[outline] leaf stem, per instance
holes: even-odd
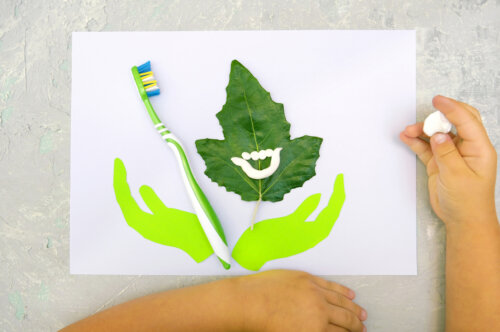
[[[253,230],[256,217],[258,209],[262,200],[262,196],[259,196],[259,198],[253,210],[252,216],[250,229]]]

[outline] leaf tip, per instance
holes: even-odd
[[[242,63],[235,59],[231,61],[231,64],[230,77],[242,75],[248,75],[252,77],[254,76],[250,73],[250,72]]]
[[[243,66],[238,60],[234,59],[233,61],[232,59],[231,66],[232,67],[239,66],[243,67]]]

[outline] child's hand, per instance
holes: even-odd
[[[354,297],[354,292],[343,286],[303,272],[280,270],[275,270],[228,280],[235,281],[237,292],[242,301],[238,304],[243,308],[245,324],[243,330],[256,331],[306,331],[310,332],[321,331],[366,331],[361,321],[367,318],[366,311],[352,301]]]
[[[469,105],[443,96],[436,96],[433,100],[434,107],[441,111],[456,128],[458,135],[437,133],[431,137],[430,144],[426,141],[423,131],[423,122],[408,126],[400,135],[400,139],[414,151],[422,162],[426,165],[429,178],[428,183],[431,205],[438,216],[447,226],[458,225],[465,222],[481,222],[485,220],[496,220],[496,216],[494,196],[497,158],[495,149],[489,140],[478,111]]]
[[[253,275],[223,279],[200,285],[182,288],[146,296],[110,308],[66,327],[63,331],[180,331],[234,331],[277,332],[288,331],[319,332],[350,331],[357,332],[366,331],[361,321],[367,318],[366,312],[352,301],[354,293],[346,287],[303,272],[296,271],[274,270]]]

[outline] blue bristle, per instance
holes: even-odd
[[[155,96],[160,94],[160,90],[158,88],[157,90],[149,91],[147,92],[147,96],[150,97]]]
[[[147,62],[137,67],[139,73],[143,73],[146,72],[151,71],[151,66],[150,61]]]

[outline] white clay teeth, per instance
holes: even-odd
[[[438,132],[443,133],[448,133],[451,131],[452,125],[450,121],[439,111],[437,111],[432,113],[425,119],[423,129],[424,133],[430,137]]]
[[[254,151],[250,153],[246,152],[243,152],[241,156],[244,160],[251,160],[249,159],[256,160],[263,160],[267,158],[267,157],[271,157],[273,154],[273,150],[271,149],[265,149],[267,150]]]
[[[246,152],[242,152],[242,158],[236,157],[231,158],[231,160],[235,165],[240,166],[247,176],[254,179],[261,179],[266,178],[270,176],[278,169],[280,162],[280,152],[283,148],[279,147],[273,150],[272,149],[262,150],[258,152],[254,151],[250,153]],[[255,169],[247,160],[251,159],[256,160],[260,159],[263,160],[267,158],[267,157],[271,157],[270,165],[266,168],[261,170]]]

